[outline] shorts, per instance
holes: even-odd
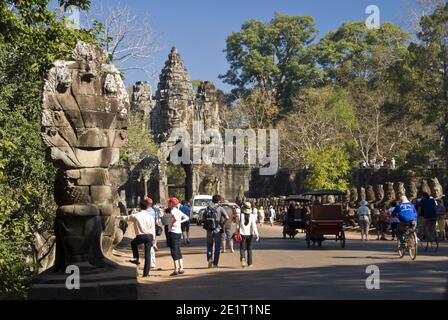
[[[181,224],[181,228],[182,232],[189,232],[190,226],[190,222],[188,221],[186,222],[185,222]]]
[[[224,226],[223,232],[221,238],[223,240],[230,241],[232,238],[232,227],[231,225],[229,226]]]
[[[369,231],[370,223],[369,219],[367,219],[360,217],[359,220],[359,226],[361,230],[361,231],[365,231],[367,234]]]

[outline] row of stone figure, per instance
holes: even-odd
[[[348,189],[342,198],[342,202],[349,205],[351,207],[356,207],[360,201],[364,200],[372,203],[389,202],[395,200],[400,200],[401,196],[405,195],[411,200],[417,198],[419,194],[425,192],[436,198],[441,198],[443,195],[443,190],[442,186],[437,178],[430,179],[412,180],[408,183],[400,182],[387,182],[384,184],[373,185],[368,185],[365,187],[355,187]],[[253,206],[267,208],[272,205],[275,208],[283,208],[286,204],[283,197],[266,197],[264,198],[247,198],[241,199],[237,202],[242,202],[247,201],[251,202]],[[335,200],[333,196],[326,196],[319,199],[322,203],[334,202]]]

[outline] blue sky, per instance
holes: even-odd
[[[104,4],[116,5],[118,3],[125,4],[133,8],[139,14],[150,13],[150,22],[155,33],[159,36],[162,48],[156,56],[154,69],[159,73],[163,66],[171,47],[176,46],[181,54],[190,75],[191,79],[212,80],[216,86],[225,90],[229,90],[229,86],[222,83],[217,75],[225,73],[228,67],[224,51],[226,37],[232,33],[239,30],[244,21],[251,19],[267,21],[271,20],[276,12],[291,15],[309,15],[313,17],[322,37],[327,32],[338,28],[343,22],[365,20],[368,16],[365,12],[367,6],[372,4],[378,6],[381,11],[381,22],[393,22],[401,25],[409,0],[316,0],[312,1],[302,0],[153,0],[146,1],[139,0],[106,0]],[[139,80],[148,80],[153,87],[157,83],[157,79],[149,79],[143,72],[133,71],[126,74],[126,83],[132,83]],[[97,0],[92,0],[94,5]]]

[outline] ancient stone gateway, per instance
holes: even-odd
[[[58,299],[83,298],[135,298],[136,293],[135,272],[123,273],[123,268],[109,260],[115,235],[119,211],[118,207],[116,189],[108,169],[119,160],[119,149],[125,141],[128,124],[129,99],[119,72],[113,65],[107,63],[107,55],[99,48],[83,42],[78,42],[73,53],[73,61],[56,61],[48,74],[43,91],[42,112],[42,138],[48,148],[49,157],[58,168],[55,184],[55,199],[58,206],[55,224],[56,246],[56,259],[52,274],[48,273],[38,276],[30,292],[30,298],[52,298],[56,296]],[[65,289],[66,270],[67,266],[74,266],[81,271],[82,290],[70,290]],[[108,290],[118,283],[112,283],[116,278],[127,279],[120,284],[121,290]]]
[[[164,67],[160,74],[158,86],[153,99],[153,107],[149,102],[148,95],[141,92],[152,92],[144,83],[138,81],[133,90],[132,108],[143,113],[150,111],[148,122],[154,136],[154,140],[159,144],[158,187],[158,194],[150,194],[153,198],[164,200],[172,195],[175,190],[182,189],[184,198],[188,200],[194,195],[220,193],[226,198],[233,201],[239,196],[243,196],[249,189],[251,167],[244,165],[233,165],[196,163],[192,161],[178,165],[183,173],[183,181],[177,184],[170,184],[168,180],[168,173],[173,166],[170,162],[170,154],[178,141],[168,141],[173,130],[181,128],[186,130],[192,138],[193,134],[193,123],[200,125],[203,130],[220,128],[219,108],[215,86],[209,81],[200,82],[197,92],[193,92],[193,86],[183,61],[176,48],[172,48]],[[191,155],[195,146],[204,147],[208,142],[201,138],[197,146],[192,144],[188,146]]]

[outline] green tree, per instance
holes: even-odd
[[[152,133],[148,126],[147,119],[145,119],[143,114],[132,112],[130,114],[130,125],[127,131],[127,139],[125,145],[120,149],[121,154],[120,157],[131,165],[135,165],[147,157],[157,158],[158,154],[158,145],[154,142]]]
[[[407,51],[407,46],[406,42],[411,36],[399,27],[390,23],[382,23],[378,29],[368,29],[364,22],[350,22],[344,24],[336,31],[327,33],[319,42],[319,61],[326,73],[327,79],[332,80],[336,80],[342,84],[346,84],[355,79],[359,78],[371,81],[376,80],[383,83],[389,69],[402,60]]]
[[[316,66],[317,48],[313,42],[317,34],[317,30],[312,17],[304,16],[292,16],[278,14],[269,22],[263,22],[255,20],[250,20],[244,23],[240,31],[231,34],[226,41],[226,57],[231,67],[226,74],[219,76],[227,83],[236,87],[232,92],[238,97],[243,96],[254,89],[260,89],[266,94],[273,94],[277,105],[279,105],[281,110],[288,110],[292,107],[292,96],[304,88],[310,87],[318,83],[321,77],[321,70]]]
[[[347,155],[344,149],[335,147],[327,147],[320,150],[313,148],[311,148],[305,151],[305,162],[310,168],[310,173],[306,176],[305,187],[311,189],[333,189],[346,190],[348,186],[348,177],[350,170],[350,163]]]
[[[298,167],[303,167],[305,164],[305,154],[309,149],[320,151],[327,149],[330,146],[336,146],[342,148],[345,146],[349,137],[350,130],[358,125],[353,102],[351,97],[349,91],[343,88],[329,85],[321,88],[311,88],[306,90],[294,99],[294,111],[289,113],[284,119],[279,122],[277,127],[280,133],[280,145],[282,166],[293,168]]]
[[[57,11],[48,10],[49,0],[31,0],[29,1],[0,1],[0,180],[0,298],[17,298],[23,296],[28,285],[29,276],[37,271],[33,241],[33,233],[51,229],[55,211],[55,206],[53,198],[54,167],[45,160],[45,149],[40,137],[40,117],[41,111],[40,102],[42,79],[53,61],[57,59],[70,59],[72,50],[78,39],[96,43],[95,30],[74,30],[66,27],[65,22],[58,18]],[[90,1],[58,1],[63,6],[73,4],[87,10]]]
[[[448,39],[448,4],[439,4],[432,14],[422,17],[420,23],[421,31],[417,35],[419,42],[414,42],[410,44],[408,58],[403,65],[400,72],[403,94],[406,103],[409,110],[426,121],[426,125],[435,127],[442,144],[438,146],[437,151],[445,161],[447,169],[448,167]]]

